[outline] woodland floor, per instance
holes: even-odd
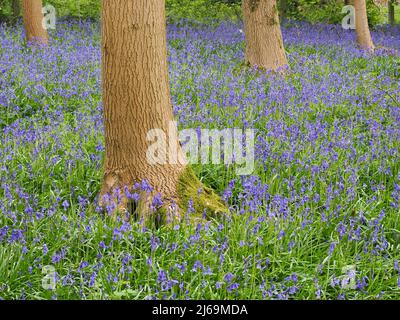
[[[22,28],[0,27],[0,297],[6,299],[117,299],[121,298],[258,299],[395,299],[400,295],[400,172],[400,53],[400,29],[385,27],[372,32],[378,50],[372,55],[355,48],[353,32],[330,25],[286,24],[283,30],[291,71],[282,77],[251,70],[243,65],[243,35],[237,25],[171,25],[168,30],[170,79],[174,109],[180,128],[256,128],[256,170],[252,176],[236,176],[233,166],[194,166],[195,173],[224,198],[231,208],[232,217],[193,225],[182,222],[173,228],[145,229],[137,223],[126,223],[101,217],[93,204],[100,189],[102,156],[104,150],[100,77],[100,41],[99,24],[90,22],[62,22],[51,34],[51,47],[45,50],[24,46]],[[55,290],[42,289],[43,266],[54,265],[57,281]]]

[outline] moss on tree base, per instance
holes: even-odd
[[[167,224],[173,223],[184,218],[188,218],[192,221],[196,221],[203,219],[215,218],[222,215],[230,213],[228,208],[218,195],[210,188],[205,186],[197,177],[191,167],[187,166],[180,175],[178,180],[176,197],[175,201],[166,201],[161,207],[157,208],[152,207],[153,199],[156,193],[152,192],[148,194],[143,191],[140,196],[141,198],[137,203],[127,198],[123,191],[123,187],[116,188],[113,182],[111,187],[107,188],[108,192],[102,191],[99,201],[99,204],[105,212],[107,206],[115,208],[107,213],[116,219],[119,216],[126,221],[132,219],[141,221],[147,226]],[[107,201],[103,201],[103,197],[107,193],[111,195]]]
[[[178,207],[185,213],[192,211],[191,214],[195,217],[202,218],[200,217],[214,218],[221,214],[229,212],[228,208],[218,195],[210,188],[205,186],[197,177],[191,167],[187,166],[179,178],[178,189]]]

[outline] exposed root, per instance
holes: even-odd
[[[210,188],[204,186],[196,176],[190,166],[187,166],[181,174],[177,186],[177,198],[166,195],[159,196],[156,202],[158,194],[155,190],[150,192],[119,185],[119,179],[114,175],[109,175],[105,177],[103,187],[100,194],[99,201],[99,206],[109,215],[116,219],[120,216],[123,220],[127,221],[131,219],[138,221],[147,226],[152,225],[156,226],[180,222],[185,217],[192,221],[197,221],[201,219],[215,218],[229,212],[228,209],[219,196]]]

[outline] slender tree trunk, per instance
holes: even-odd
[[[289,0],[280,0],[279,3],[279,9],[281,18],[284,19],[286,17],[287,11],[287,3],[288,5],[287,1]]]
[[[169,87],[167,59],[165,5],[165,0],[103,0],[102,11],[102,75],[103,97],[105,128],[105,149],[104,176],[102,191],[102,195],[123,187],[145,180],[158,192],[162,194],[165,201],[174,201],[177,197],[177,186],[180,175],[187,166],[178,139],[177,132],[171,132],[166,147],[175,147],[176,160],[169,158],[166,150],[161,152],[157,158],[165,158],[168,163],[154,164],[147,157],[148,146],[155,142],[147,142],[147,135],[150,130],[161,129],[167,137],[173,116]],[[126,207],[126,203],[122,203],[122,207]]]
[[[12,0],[12,13],[14,18],[18,18],[20,15],[20,0]]]
[[[26,34],[26,38],[28,42],[33,42],[43,44],[48,44],[48,37],[47,30],[43,27],[42,23],[43,19],[42,6],[42,0],[22,0],[23,17],[25,30]]]
[[[390,24],[393,25],[395,24],[395,12],[394,7],[395,1],[393,0],[389,0],[388,3],[388,19]]]
[[[244,20],[244,25],[246,40],[246,45],[245,60],[251,65],[275,71],[283,67],[287,66],[287,61],[280,27],[278,11],[276,0],[243,0],[242,5]]]
[[[374,44],[373,44],[369,28],[367,14],[366,4],[366,0],[354,0],[356,27],[357,41],[360,46],[365,49],[372,50],[374,49]]]

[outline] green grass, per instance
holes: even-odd
[[[226,198],[233,215],[193,225],[185,218],[174,227],[145,228],[138,222],[122,223],[96,211],[96,198],[100,189],[104,148],[100,87],[99,36],[97,25],[72,23],[59,25],[49,51],[32,51],[23,46],[18,30],[1,30],[3,44],[0,48],[0,71],[4,68],[3,86],[5,94],[1,96],[0,184],[0,297],[6,299],[118,299],[173,298],[186,299],[399,299],[400,224],[398,200],[400,180],[398,67],[400,58],[383,54],[367,55],[357,50],[347,37],[338,42],[334,32],[329,32],[315,45],[306,42],[323,32],[308,25],[286,31],[291,72],[283,76],[271,75],[249,69],[242,64],[243,42],[235,26],[229,26],[218,31],[207,27],[179,27],[170,40],[169,56],[171,88],[177,118],[182,128],[199,128],[249,127],[257,130],[258,144],[256,170],[251,177],[237,177],[233,167],[202,165],[193,166],[197,176],[222,196],[226,190],[232,194]],[[43,288],[43,266],[54,266],[57,274],[55,291]],[[354,270],[355,287],[345,285],[350,270]],[[382,32],[377,39],[378,44],[390,38]],[[223,41],[224,37],[235,33],[239,36]]]

